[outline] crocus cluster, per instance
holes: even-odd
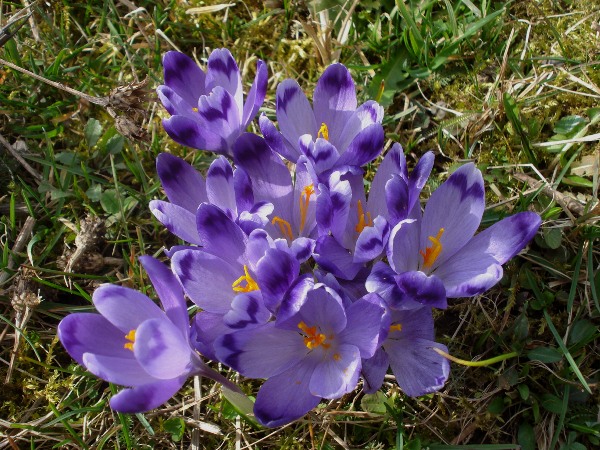
[[[410,173],[400,144],[393,144],[382,159],[367,190],[364,167],[380,155],[384,149],[383,110],[374,100],[358,105],[354,83],[348,70],[341,63],[328,66],[318,81],[311,103],[295,80],[284,80],[276,90],[276,124],[264,115],[257,120],[262,136],[246,131],[266,97],[267,66],[259,60],[255,79],[244,102],[240,69],[229,51],[221,48],[210,55],[206,73],[188,56],[173,51],[164,55],[164,85],[158,87],[158,95],[171,117],[162,121],[168,134],[180,144],[217,154],[204,177],[184,160],[164,152],[157,160],[157,171],[167,199],[150,202],[151,213],[183,243],[168,250],[169,267],[148,256],[141,260],[163,305],[162,309],[143,294],[124,287],[105,285],[97,289],[92,298],[100,314],[71,314],[59,326],[59,338],[74,359],[100,378],[129,387],[111,399],[111,407],[122,412],[141,412],[165,403],[191,375],[213,378],[234,392],[237,387],[207,367],[200,356],[229,366],[247,378],[266,380],[257,394],[253,414],[262,425],[273,427],[301,418],[323,399],[336,399],[356,389],[361,379],[364,393],[379,390],[390,367],[400,388],[410,397],[440,391],[449,377],[449,362],[436,350],[449,351],[435,340],[432,310],[446,308],[449,298],[475,296],[488,290],[502,278],[502,265],[528,245],[541,223],[535,212],[518,212],[477,234],[485,206],[483,174],[471,162],[460,167],[432,193],[423,210],[419,197],[434,164],[433,153],[425,153]],[[194,305],[192,318],[187,312],[185,295]]]

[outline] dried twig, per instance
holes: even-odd
[[[34,169],[29,164],[9,142],[0,134],[0,142],[8,151],[23,167],[26,170],[37,180],[35,181],[42,182],[42,176]]]
[[[522,173],[514,173],[513,176],[518,180],[526,183],[531,187],[535,189],[541,189],[541,192],[554,199],[566,210],[580,217],[585,214],[585,207],[578,201],[552,188],[550,185]]]

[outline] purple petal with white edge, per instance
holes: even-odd
[[[434,322],[432,312],[432,308],[428,307],[421,307],[416,309],[406,310],[391,310],[391,325],[396,327],[389,330],[388,338],[392,339],[401,340],[405,342],[418,339],[434,341]]]
[[[361,364],[360,351],[356,346],[348,344],[343,344],[338,346],[335,350],[332,349],[326,356],[322,358],[320,363],[316,366],[310,381],[309,387],[311,394],[321,397],[331,399],[335,399],[355,389],[357,384],[361,368]]]
[[[260,260],[274,244],[272,239],[266,231],[262,229],[256,229],[251,232],[248,238],[248,242],[246,248],[246,253],[251,269],[255,271]]]
[[[252,233],[251,232],[257,229],[261,229],[267,227],[269,223],[268,217],[273,211],[273,205],[265,202],[259,202],[254,205],[250,211],[243,211],[238,215],[237,223],[247,236]]]
[[[177,392],[183,385],[188,376],[183,376],[172,380],[163,380],[129,389],[124,389],[116,395],[111,398],[110,403],[111,408],[122,413],[134,413],[145,412],[157,408],[166,402],[177,393]]]
[[[217,206],[208,204],[203,204],[199,207],[196,218],[196,221],[201,243],[205,251],[218,256],[222,259],[233,265],[238,264],[245,264],[245,260],[244,253],[247,240],[247,237],[237,224],[234,222],[221,210]]]
[[[236,198],[234,186],[234,177],[232,167],[224,156],[220,156],[212,162],[207,172],[206,179],[206,187],[208,202],[217,206],[233,220],[237,216],[237,211]]]
[[[503,271],[502,267],[491,255],[483,253],[483,248],[474,246],[470,246],[465,249],[464,247],[457,252],[452,257],[437,268],[433,275],[439,278],[444,285],[447,297],[451,298],[466,297],[470,297],[483,293],[500,281],[503,275]]]
[[[230,148],[233,143],[232,140],[240,134],[241,130],[239,112],[236,107],[233,98],[230,93],[221,87],[217,85],[209,95],[200,97],[198,105],[198,121],[203,129],[208,130],[225,138]]]
[[[395,225],[390,234],[387,251],[387,256],[391,267],[398,273],[415,270],[419,267],[420,262],[422,258],[419,253],[418,242],[419,244],[420,223],[413,219],[405,219]]]
[[[162,379],[171,379],[185,374],[189,372],[192,354],[186,335],[188,327],[183,330],[177,327],[169,320],[149,320],[144,322],[137,328],[133,350],[136,358],[145,371],[155,378]]]
[[[361,374],[364,380],[363,388],[363,392],[367,394],[372,394],[379,390],[382,385],[389,366],[389,360],[386,352],[380,347],[371,358],[362,361],[362,369]]]
[[[417,163],[414,168],[410,176],[410,180],[411,188],[417,190],[420,192],[425,185],[433,167],[435,156],[433,152],[429,151],[422,155]],[[417,197],[418,199],[418,192]]]
[[[315,246],[315,240],[307,238],[301,237],[294,240],[290,246],[290,251],[297,261],[301,264],[305,262],[312,256]]]
[[[268,78],[268,73],[266,64],[261,59],[257,63],[256,75],[254,81],[248,94],[244,105],[242,119],[242,127],[244,130],[254,118],[262,105],[266,94]]]
[[[301,154],[300,150],[289,143],[277,129],[271,120],[268,119],[264,113],[259,118],[259,126],[264,138],[272,149],[284,158],[292,162],[297,162],[298,158]]]
[[[313,94],[313,104],[317,126],[320,126],[323,122],[328,127],[329,135],[329,139],[334,146],[338,147],[338,142],[346,125],[354,113],[357,107],[355,84],[347,68],[341,64],[332,64],[326,68],[318,81]]]
[[[300,137],[298,145],[302,151],[309,159],[313,164],[316,172],[320,174],[332,169],[340,157],[338,150],[328,141],[322,138],[317,138],[313,143],[313,137],[307,134]]]
[[[387,221],[381,216],[376,216],[373,226],[365,227],[359,235],[356,243],[353,261],[357,263],[363,263],[374,260],[376,258],[382,253],[388,242],[390,231],[390,227]]]
[[[291,203],[293,199],[293,189],[291,175],[289,170],[278,155],[273,152],[263,138],[254,134],[244,133],[239,137],[234,146],[234,157],[235,163],[246,171],[252,180],[255,201],[266,201],[272,203],[274,207],[274,214],[288,221],[291,220]]]
[[[241,114],[243,107],[243,95],[241,82],[241,78],[238,65],[228,49],[216,49],[211,52],[208,61],[206,80],[206,84],[207,90],[214,90],[218,87],[222,87],[231,95],[235,102],[239,114]]]
[[[341,134],[336,142],[337,143],[336,147],[343,153],[347,148],[350,143],[360,131],[372,124],[376,123],[380,124],[382,121],[384,112],[382,107],[376,102],[372,100],[369,100],[357,108],[345,125]]]
[[[190,339],[195,349],[199,351],[202,355],[211,360],[217,361],[213,344],[216,339],[232,331],[224,322],[222,313],[210,313],[206,311],[198,311],[194,317],[193,326],[192,326]]]
[[[472,248],[480,248],[485,253],[490,255],[497,260],[499,264],[504,264],[522,250],[534,237],[541,224],[541,218],[537,213],[526,211],[528,212],[521,212],[503,219],[475,236],[463,249],[468,251]]]
[[[462,247],[472,238],[480,223],[485,205],[483,176],[474,164],[470,163],[460,167],[437,189],[432,194],[426,205],[421,228],[420,249],[424,250],[431,245],[429,237],[436,237],[442,228],[445,229],[440,239],[442,249],[431,269],[435,269]]]
[[[385,137],[383,127],[379,124],[372,124],[357,134],[350,144],[345,152],[341,156],[335,165],[340,166],[347,165],[360,167],[375,159],[382,152]]]
[[[264,325],[231,333],[217,339],[214,344],[217,357],[224,363],[236,370],[245,377],[252,378],[268,378],[276,375],[298,364],[306,355],[309,351],[305,345],[302,336],[296,331],[292,331],[276,328],[274,323],[270,322]]]
[[[375,215],[382,215],[387,218],[388,214],[386,199],[386,183],[391,179],[394,174],[401,174],[402,161],[404,160],[404,156],[402,148],[399,144],[395,143],[387,153],[377,169],[369,190],[368,205],[368,210]]]
[[[149,204],[149,208],[151,212],[159,222],[165,226],[172,234],[189,243],[194,244],[200,244],[200,238],[197,231],[195,214],[175,204],[159,200],[152,200]]]
[[[297,331],[298,322],[294,320],[294,316],[298,313],[305,302],[308,294],[314,287],[314,281],[311,274],[304,274],[294,280],[288,290],[284,295],[280,305],[278,310],[272,310],[277,312],[276,317],[276,323],[278,327]]]
[[[177,93],[180,97],[193,106],[197,103],[198,98],[208,92],[205,86],[205,73],[201,70],[193,59],[182,53],[174,51],[169,51],[164,55],[163,60],[164,81],[167,86]]]
[[[136,386],[154,382],[157,380],[146,372],[135,358],[125,358],[89,353],[83,353],[83,364],[88,370],[99,378],[109,382],[125,386]]]
[[[272,310],[278,306],[287,290],[295,279],[299,276],[300,270],[300,265],[296,258],[288,252],[276,249],[269,249],[264,256],[259,262],[256,270],[257,282],[263,295],[264,302],[267,307]]]
[[[410,190],[409,185],[406,180],[395,173],[385,186],[385,199],[390,223],[394,225],[408,217],[410,210]]]
[[[176,115],[162,121],[163,126],[168,135],[178,144],[200,150],[207,150],[227,154],[228,152],[228,143],[226,137],[212,132],[208,129],[201,126],[197,121],[187,117]]]
[[[255,204],[252,186],[252,182],[247,172],[242,167],[237,167],[233,174],[234,195],[238,212],[251,210],[254,204]]]
[[[276,376],[269,378],[262,386],[258,392],[254,408],[255,416],[260,423],[267,427],[277,427],[291,422],[300,418],[317,406],[321,399],[310,392],[309,385],[314,369],[315,361],[309,360],[303,362]]]
[[[76,313],[69,315],[62,319],[58,326],[58,336],[62,344],[72,358],[76,360],[78,364],[83,365],[83,355],[86,353],[91,353],[122,358],[129,358],[133,359],[133,353],[124,347],[126,341],[124,333],[99,314],[85,313]]]
[[[189,99],[187,101],[182,98],[173,90],[170,87],[163,85],[157,87],[156,91],[161,102],[169,114],[174,115],[180,115],[194,120],[197,118],[196,107],[196,101]],[[192,101],[192,103],[188,102]]]
[[[204,177],[184,160],[168,153],[162,153],[157,156],[156,165],[157,173],[161,182],[161,184],[170,202],[181,207],[186,209],[194,214],[201,202],[207,202],[207,197]]]
[[[300,309],[297,319],[298,323],[302,320],[308,327],[316,326],[325,334],[329,336],[331,334],[336,335],[346,328],[347,320],[342,300],[338,294],[332,289],[323,285],[318,284],[310,291],[307,294],[306,300]]]
[[[338,277],[347,280],[352,280],[361,269],[362,265],[354,262],[353,257],[350,251],[339,244],[333,236],[325,235],[317,239],[313,256],[318,265],[322,268],[332,273]]]
[[[385,309],[381,306],[364,299],[360,299],[350,305],[346,310],[347,323],[345,328],[338,336],[340,342],[354,345],[360,350],[360,357],[365,359],[372,357],[378,347],[380,334],[383,325],[382,318],[385,313]]]
[[[238,270],[219,257],[200,250],[182,250],[174,254],[172,258],[172,268],[190,299],[201,308],[210,312],[224,314],[229,311],[231,302],[236,293],[231,286],[240,276],[244,275],[240,265]]]
[[[394,299],[390,306],[393,308],[402,308],[404,303],[409,302],[416,302],[421,304],[427,306],[443,309],[447,308],[447,293],[442,280],[435,274],[429,276],[422,272],[418,271],[409,271],[398,274],[395,279],[399,289],[400,295]]]
[[[236,330],[264,324],[270,319],[271,314],[264,304],[261,293],[258,291],[243,293],[236,296],[233,300],[231,306],[231,310],[223,316],[223,320],[226,325],[233,330]]]
[[[141,256],[139,259],[148,275],[157,294],[161,302],[163,308],[167,316],[177,328],[183,331],[189,329],[189,320],[183,290],[179,282],[169,267],[154,258],[150,256]]]
[[[406,339],[394,340],[390,339],[383,345],[389,357],[392,370],[401,389],[410,397],[415,397],[438,391],[443,387],[448,378],[450,369],[448,360],[435,352],[432,348],[437,348],[448,353],[447,347],[432,341],[420,339]]]
[[[276,111],[278,124],[282,134],[293,147],[297,148],[299,137],[305,134],[309,134],[316,138],[320,123],[317,124],[313,110],[308,101],[304,93],[296,81],[291,79],[286,79],[278,85],[276,92]],[[293,163],[297,160],[291,160]]]
[[[153,319],[165,319],[165,313],[145,295],[135,290],[125,287],[107,284],[103,284],[94,291],[92,298],[94,304],[96,308],[104,317],[125,334],[137,328],[142,321]]]
[[[167,258],[171,259],[176,252],[183,250],[198,250],[199,248],[200,247],[189,245],[175,245],[166,250],[165,248],[164,253]]]

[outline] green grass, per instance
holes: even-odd
[[[121,138],[107,110],[6,67],[0,67],[0,131],[40,176],[40,182],[6,152],[0,160],[0,340],[0,379],[10,376],[0,393],[0,448],[188,448],[205,448],[318,449],[357,448],[384,449],[541,449],[582,450],[600,446],[598,353],[600,302],[598,178],[600,72],[597,32],[592,27],[600,18],[592,3],[584,0],[527,2],[421,1],[363,1],[353,9],[342,1],[294,2],[240,2],[226,10],[200,15],[186,14],[186,3],[173,1],[43,2],[34,7],[35,29],[28,23],[0,51],[0,57],[36,74],[95,97],[105,97],[113,88],[149,77],[151,88],[161,83],[161,55],[174,47],[204,59],[212,48],[229,46],[243,69],[245,80],[252,80],[256,57],[269,62],[269,92],[264,112],[274,116],[274,87],[286,77],[296,77],[306,92],[311,92],[325,62],[337,59],[352,69],[362,101],[379,97],[386,108],[386,137],[403,144],[410,166],[430,148],[436,151],[436,167],[423,195],[428,196],[460,162],[475,160],[485,175],[489,206],[483,218],[486,227],[508,214],[535,209],[545,221],[527,252],[506,265],[502,283],[481,297],[455,300],[436,316],[437,338],[460,360],[483,360],[514,352],[517,356],[482,368],[452,364],[451,379],[439,394],[407,399],[390,377],[378,396],[365,396],[358,390],[336,401],[324,402],[302,420],[281,429],[265,430],[236,419],[237,413],[209,380],[189,381],[169,403],[149,414],[126,416],[111,411],[107,401],[117,388],[94,378],[72,362],[56,338],[56,323],[68,313],[91,310],[90,295],[101,282],[117,283],[152,292],[136,258],[178,243],[148,213],[148,201],[163,197],[154,167],[157,154],[169,150],[205,170],[211,157],[174,144],[161,129],[162,107],[151,101],[145,105],[146,115],[130,116],[150,136],[148,141]],[[85,250],[85,261],[66,271],[84,216],[101,219],[105,228]],[[515,179],[517,171],[548,183],[550,191]],[[42,296],[42,303],[12,304],[15,293]],[[14,249],[27,217],[35,219],[32,231]],[[14,2],[4,2],[2,24],[21,7]],[[244,391],[255,395],[259,384],[242,379]],[[562,195],[574,197],[581,207],[568,209]],[[316,16],[328,13],[328,23],[315,23]],[[342,32],[344,23],[352,23],[347,37]]]

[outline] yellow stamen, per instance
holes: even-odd
[[[325,342],[327,338],[325,334],[317,333],[317,326],[309,327],[302,321],[298,324],[298,328],[305,334],[304,343],[307,348],[311,350],[319,346],[321,346],[326,349],[330,347],[330,344]]]
[[[402,331],[402,324],[398,323],[396,324],[394,324],[389,327],[389,332],[398,331],[398,332]]]
[[[361,200],[358,200],[357,205],[358,218],[358,222],[355,228],[355,232],[361,233],[365,227],[373,226],[373,221],[369,212],[366,213],[364,212]]]
[[[132,351],[133,351],[133,347],[135,340],[136,330],[132,328],[126,336],[125,334],[125,339],[129,341],[131,341],[124,344],[124,348],[128,349]]]
[[[194,112],[198,112],[199,111],[197,107],[193,107],[192,110]]]
[[[314,191],[314,186],[315,185],[311,184],[304,187],[301,193],[299,201],[300,215],[300,225],[299,230],[301,233],[304,227],[308,210],[310,198]]]
[[[289,241],[293,241],[293,235],[291,226],[289,222],[277,216],[276,216],[272,219],[271,223],[278,226],[283,236]]]
[[[341,355],[339,353],[335,353],[333,356],[333,358],[335,361],[339,361],[341,359]]]
[[[327,125],[324,122],[322,123],[317,135],[317,138],[323,138],[328,141],[329,139],[329,133]]]
[[[246,265],[244,265],[244,275],[240,277],[232,283],[232,287],[233,291],[238,292],[243,292],[245,293],[253,291],[259,290],[257,283],[253,280],[249,273]],[[245,287],[240,285],[245,282],[246,283]]]
[[[420,250],[419,254],[420,253],[424,260],[423,267],[428,268],[432,267],[435,262],[440,254],[443,247],[440,241],[445,229],[441,227],[436,237],[430,236],[428,238],[432,243],[432,245],[424,250]]]

